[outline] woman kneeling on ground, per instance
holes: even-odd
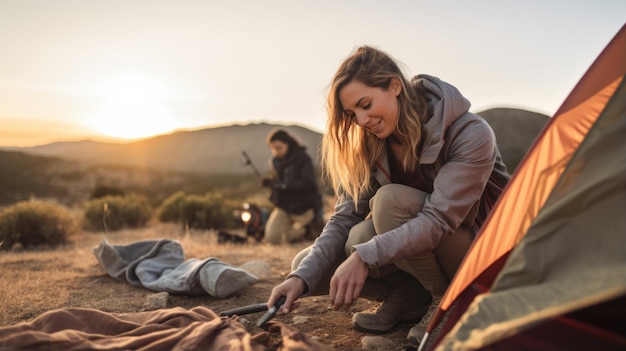
[[[267,221],[265,228],[265,240],[271,244],[292,243],[315,237],[320,233],[314,233],[316,220],[321,216],[322,208],[322,200],[312,159],[306,152],[306,147],[300,144],[296,138],[285,130],[281,129],[274,129],[267,135],[267,144],[271,151],[272,155],[269,162],[272,176],[262,179],[262,185],[271,189],[270,201],[275,205]]]
[[[359,296],[383,301],[379,308],[353,314],[352,327],[366,332],[385,333],[402,321],[420,321],[409,331],[408,340],[415,344],[419,343],[432,316],[477,232],[509,179],[491,128],[482,118],[469,112],[470,104],[455,87],[433,76],[419,75],[410,80],[406,79],[399,67],[389,55],[372,47],[362,46],[345,60],[333,78],[328,99],[328,119],[322,147],[324,170],[331,180],[338,199],[333,215],[314,244],[297,255],[292,262],[292,270],[285,281],[273,288],[267,304],[272,306],[281,295],[287,298],[279,313],[287,313],[295,307],[294,302],[301,296],[328,294],[334,310],[348,308]]]

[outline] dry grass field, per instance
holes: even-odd
[[[0,326],[6,326],[30,320],[46,311],[63,308],[91,308],[113,313],[126,312],[137,312],[145,310],[147,297],[155,292],[142,288],[138,288],[108,276],[91,251],[105,237],[103,233],[82,232],[71,239],[71,244],[55,249],[14,252],[0,252]],[[273,286],[282,281],[289,270],[291,259],[297,252],[312,243],[308,242],[277,247],[264,244],[218,244],[214,232],[208,231],[187,232],[178,226],[166,224],[157,224],[141,230],[124,230],[105,234],[108,243],[122,245],[141,240],[166,238],[180,240],[187,259],[214,257],[224,262],[237,266],[256,259],[271,265],[271,278],[259,282],[235,297],[220,299],[209,296],[192,296],[170,295],[168,307],[191,308],[197,306],[204,306],[218,313],[227,309],[265,302]],[[363,334],[350,327],[351,314],[373,306],[374,302],[360,299],[355,303],[350,311],[333,311],[329,309],[328,296],[302,298],[297,310],[287,315],[279,316],[275,319],[292,326],[310,336],[318,337],[321,342],[338,350],[360,350]],[[400,348],[407,343],[405,338],[411,325],[400,325],[389,334],[383,335],[393,343],[392,349]],[[263,330],[256,327],[256,321],[264,313],[260,312],[241,317],[242,322],[253,335]],[[307,316],[306,322],[297,325],[293,323],[294,316]]]

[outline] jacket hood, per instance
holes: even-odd
[[[448,127],[457,119],[469,111],[471,104],[460,92],[456,87],[443,81],[436,77],[422,74],[413,77],[414,88],[427,97],[430,115],[426,123],[423,128],[424,136],[424,142],[421,154],[421,163],[431,163],[435,162],[445,143],[445,135]]]
[[[298,146],[290,148],[286,156],[285,157],[285,162],[291,162],[303,156],[300,155],[307,153],[306,152],[306,146],[302,145],[298,145]]]
[[[295,162],[302,157],[303,154],[306,154],[306,147],[302,145],[299,145],[295,147],[290,147],[285,157],[281,159],[273,156],[269,160],[270,165],[276,170],[286,165],[291,164]]]

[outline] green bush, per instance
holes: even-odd
[[[186,195],[182,192],[177,192],[166,199],[160,207],[158,217],[160,221],[180,223],[189,227],[189,228],[210,229],[231,227],[235,221],[233,214],[233,207],[228,205],[224,200],[222,195],[218,193],[208,193],[203,196],[197,195]]]
[[[19,243],[25,248],[43,245],[56,246],[67,242],[68,237],[78,230],[77,220],[74,216],[68,209],[61,205],[33,200],[20,202],[0,210],[0,241],[2,245],[0,249],[10,249],[14,244]]]
[[[182,204],[185,200],[186,195],[183,191],[179,191],[165,199],[161,205],[158,210],[158,217],[159,221],[164,222],[179,222],[181,219],[181,212]]]
[[[148,221],[152,218],[153,212],[152,208],[147,198],[142,195],[130,194],[125,196],[106,196],[88,201],[85,205],[84,217],[86,221],[86,225],[88,229],[95,230],[113,231],[128,228],[137,228],[144,227]]]

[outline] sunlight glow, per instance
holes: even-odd
[[[88,117],[88,124],[104,135],[127,139],[133,139],[147,137],[168,132],[174,129],[174,121],[171,113],[164,103],[165,92],[158,81],[151,80],[144,77],[128,75],[114,79],[105,84],[99,94],[103,98],[103,102],[96,113]]]

